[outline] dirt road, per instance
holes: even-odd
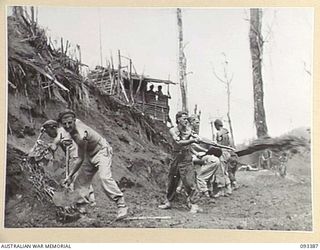
[[[94,186],[97,192],[97,206],[88,208],[88,214],[84,219],[68,224],[61,224],[55,220],[54,209],[48,204],[42,204],[35,200],[31,193],[17,195],[7,204],[6,215],[6,226],[13,227],[102,227],[159,228],[195,228],[249,230],[312,231],[311,173],[310,164],[310,155],[297,154],[288,160],[288,175],[284,178],[277,175],[275,171],[266,170],[254,171],[240,171],[237,175],[240,188],[229,197],[221,197],[217,199],[215,204],[211,203],[204,199],[201,200],[201,205],[204,209],[203,213],[195,214],[190,214],[185,206],[184,197],[180,195],[173,204],[173,208],[169,210],[161,210],[156,208],[164,196],[164,189],[161,194],[156,190],[150,190],[142,186],[129,188],[124,190],[130,211],[129,219],[118,222],[113,221],[116,210],[116,206],[104,196],[98,185]],[[135,220],[131,220],[132,217],[165,217],[161,219],[154,219],[150,218]]]

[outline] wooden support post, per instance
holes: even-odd
[[[63,38],[61,36],[61,52],[63,55],[64,51]]]
[[[33,6],[30,7],[31,15],[31,21],[33,25],[35,22],[34,8]]]
[[[120,95],[120,84],[121,70],[121,59],[120,50],[118,50],[118,95]]]
[[[132,61],[133,60],[129,59],[129,77],[130,87],[129,85],[130,96],[132,104],[134,104],[135,100],[134,102],[133,91],[133,87],[132,72]]]
[[[145,86],[143,82],[142,100],[142,112],[145,112],[145,104],[146,100],[145,99],[145,89],[147,88],[146,84]]]
[[[117,90],[118,92],[119,85],[117,84],[115,84],[116,78],[115,80],[115,75],[114,66],[112,52],[111,54],[111,58],[110,56],[111,64],[111,74],[112,78],[113,88],[116,88],[112,90],[113,95]]]
[[[68,39],[66,42],[66,46],[64,54],[67,55],[67,54],[69,43]]]
[[[35,19],[37,24],[38,22],[38,7],[36,7],[36,15],[35,13],[36,18]]]
[[[81,50],[80,45],[77,45],[77,47],[79,55],[79,59],[80,65],[82,61],[81,54]]]

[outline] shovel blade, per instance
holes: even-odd
[[[62,190],[64,191],[56,192],[55,191],[54,195],[52,199],[54,204],[59,207],[67,207],[76,204],[81,198],[79,192],[67,190]]]

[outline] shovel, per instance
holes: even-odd
[[[65,178],[67,178],[69,176],[70,170],[69,162],[70,154],[69,152],[70,146],[67,146],[66,149],[66,157],[65,172]]]
[[[70,206],[76,203],[81,197],[80,193],[75,191],[72,191],[68,186],[64,186],[64,190],[62,191],[56,191],[52,199],[55,205],[63,207]],[[64,145],[66,149],[66,154],[65,171],[65,175],[66,179],[69,175],[70,171],[69,158],[70,160],[70,146],[72,145],[72,141],[73,140],[69,139],[63,141],[63,145]]]
[[[73,205],[79,200],[82,198],[79,192],[75,191],[71,191],[70,189],[65,189],[61,191],[56,191],[53,196],[52,200],[55,205],[59,207],[68,207]]]

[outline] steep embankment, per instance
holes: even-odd
[[[114,153],[112,169],[114,177],[123,189],[137,188],[144,192],[159,194],[157,193],[165,187],[169,147],[165,138],[159,133],[166,134],[167,129],[164,124],[155,124],[151,121],[127,107],[122,107],[118,104],[113,106],[107,105],[108,96],[99,96],[96,92],[95,99],[88,108],[78,110],[79,118],[96,130],[108,140],[114,149]],[[6,226],[22,226],[40,216],[41,210],[33,209],[33,215],[24,217],[25,221],[16,221],[15,225],[10,224],[11,216],[15,217],[17,213],[16,208],[10,204],[16,199],[19,204],[24,203],[25,194],[27,194],[31,204],[36,203],[36,197],[32,197],[32,189],[18,166],[21,162],[24,156],[31,148],[36,140],[41,124],[47,118],[53,118],[57,117],[58,112],[62,110],[64,106],[57,103],[48,103],[45,111],[43,114],[46,118],[29,117],[29,113],[23,112],[23,98],[9,95],[9,123],[11,128],[8,137],[7,164],[7,189]],[[55,167],[50,174],[58,181],[63,171],[63,154],[60,149],[56,155],[59,167]],[[96,193],[97,199],[105,199],[106,197],[96,182]],[[34,133],[25,133],[26,128],[32,131]],[[101,107],[99,111],[96,107],[97,104]],[[153,131],[159,131],[155,135]],[[28,122],[32,119],[32,123]],[[33,226],[37,226],[36,222]]]
[[[158,194],[160,190],[164,190],[170,146],[167,128],[165,124],[154,122],[137,111],[132,107],[123,105],[113,98],[105,95],[102,91],[93,86],[86,84],[84,79],[79,73],[82,65],[77,59],[69,57],[67,51],[68,47],[55,49],[45,35],[43,30],[29,20],[20,8],[16,8],[13,16],[8,18],[8,123],[6,181],[6,192],[5,223],[6,227],[27,227],[60,226],[55,220],[54,210],[51,204],[39,201],[27,177],[20,168],[20,164],[34,144],[40,131],[41,124],[48,119],[56,119],[59,113],[67,107],[71,107],[76,111],[78,118],[104,136],[114,149],[112,169],[114,177],[126,194],[131,189],[138,189],[140,193]],[[48,173],[58,183],[64,175],[64,156],[61,149],[55,155],[56,160]],[[106,207],[114,205],[108,200],[95,179],[94,184],[99,207],[99,201],[108,202],[102,206]],[[114,216],[114,206],[110,215]],[[44,136],[43,140],[50,140]]]

